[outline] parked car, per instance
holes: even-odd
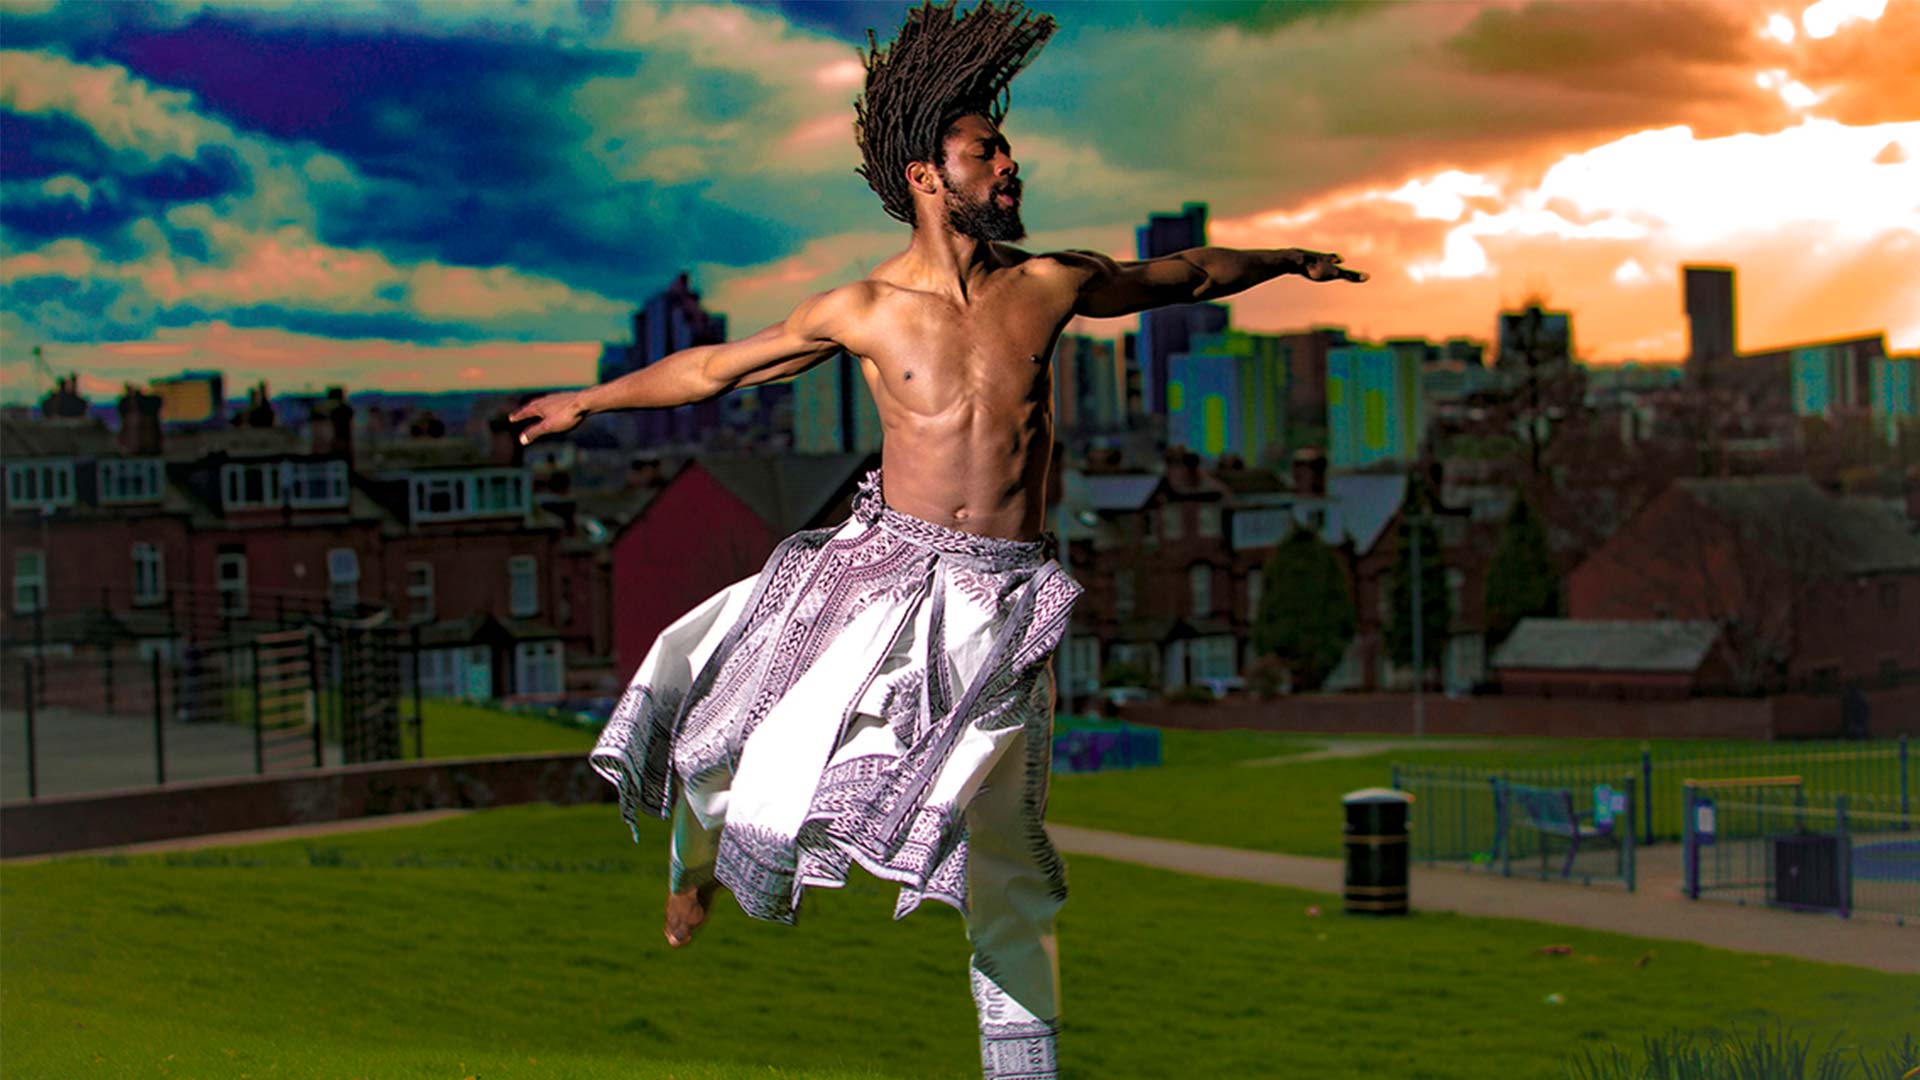
[[[1237,676],[1202,679],[1198,682],[1212,692],[1213,696],[1217,699],[1226,697],[1229,693],[1239,693],[1245,690],[1245,681],[1243,677]]]

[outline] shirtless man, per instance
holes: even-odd
[[[900,169],[913,231],[906,249],[875,266],[866,277],[807,297],[783,320],[741,340],[688,348],[606,384],[535,398],[512,415],[514,421],[534,421],[520,435],[523,442],[569,430],[592,414],[620,409],[669,407],[707,400],[732,390],[792,378],[843,350],[858,358],[882,422],[884,497],[887,507],[940,526],[985,537],[1030,541],[1042,536],[1048,470],[1053,442],[1049,361],[1058,337],[1073,316],[1121,317],[1156,307],[1224,298],[1281,275],[1296,274],[1316,282],[1365,282],[1367,274],[1343,267],[1338,255],[1291,249],[1242,251],[1206,246],[1143,261],[1121,261],[1087,250],[1030,253],[1010,245],[1023,237],[1019,167],[991,109],[956,114],[941,131],[936,153],[917,155]],[[664,931],[670,945],[682,947],[706,918],[714,886],[708,882],[669,892]]]

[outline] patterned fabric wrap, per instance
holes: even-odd
[[[705,829],[719,829],[711,872],[752,917],[792,924],[806,886],[842,887],[853,862],[901,886],[898,919],[928,896],[967,912],[965,807],[1018,733],[1043,742],[1051,736],[1051,681],[1042,677],[1080,590],[1053,558],[1053,540],[1015,541],[968,535],[886,507],[877,469],[861,481],[851,518],[841,526],[799,532],[778,545],[761,571],[708,599],[662,633],[633,677],[590,757],[593,768],[617,787],[622,817],[637,832],[640,814],[667,819],[683,797]],[[705,868],[677,864],[674,885],[702,876]]]

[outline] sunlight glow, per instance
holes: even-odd
[[[1848,22],[1859,20],[1871,21],[1878,20],[1885,10],[1886,0],[1820,0],[1803,10],[1801,17],[1802,26],[1811,38],[1822,39],[1830,37]]]
[[[1782,14],[1776,13],[1770,16],[1765,26],[1761,32],[1762,36],[1772,37],[1784,44],[1790,44],[1795,40],[1796,32],[1793,21]]]

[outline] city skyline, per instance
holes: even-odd
[[[889,37],[907,4],[602,5],[261,10],[241,3],[136,8],[8,2],[0,113],[6,127],[0,363],[6,401],[38,399],[32,345],[94,395],[195,367],[287,390],[341,383],[353,390],[473,389],[591,382],[603,341],[621,339],[632,311],[683,269],[737,337],[775,320],[806,294],[856,277],[906,242],[856,175],[850,123],[866,26]],[[1901,60],[1920,47],[1920,3],[1778,5],[1047,5],[1063,32],[1016,85],[1006,127],[1028,187],[1029,250],[1090,246],[1131,258],[1136,227],[1191,200],[1208,204],[1210,244],[1336,249],[1375,278],[1361,290],[1273,283],[1230,299],[1234,327],[1265,332],[1342,324],[1358,338],[1491,336],[1496,313],[1535,295],[1578,316],[1583,359],[1684,361],[1687,321],[1676,294],[1684,262],[1739,267],[1738,347],[1744,351],[1882,330],[1895,353],[1920,347],[1920,96]],[[1118,339],[1136,320],[1080,320],[1067,330]]]

